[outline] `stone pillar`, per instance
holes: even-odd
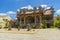
[[[25,20],[25,16],[24,19],[24,26],[26,24]]]
[[[36,24],[36,15],[35,17],[35,26]]]
[[[20,19],[20,27],[21,25],[21,17]]]
[[[41,15],[40,17],[40,26],[42,22],[42,20]]]
[[[22,19],[20,18],[19,28],[22,28]]]
[[[18,23],[19,23],[18,30],[19,31],[21,27],[21,17],[20,20]]]

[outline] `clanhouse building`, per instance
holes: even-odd
[[[49,9],[45,9],[45,8],[40,6],[40,7],[34,7],[33,8],[29,6],[29,7],[23,7],[17,11],[17,18],[19,22],[19,24],[22,28],[23,26],[25,27],[29,24],[32,26],[32,25],[35,25],[37,29],[46,20],[46,24],[47,24],[47,26],[50,26],[53,25],[53,15],[54,15],[54,8],[53,7],[50,7]],[[30,7],[30,8],[29,7]]]
[[[2,13],[0,15],[0,27],[2,27],[2,28],[6,26],[6,21],[3,20],[8,20],[9,21],[13,19],[8,15],[3,13]]]

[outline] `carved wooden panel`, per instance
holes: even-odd
[[[44,12],[44,15],[51,15],[52,14],[52,10],[48,10]]]

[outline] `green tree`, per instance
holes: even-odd
[[[31,26],[28,22],[27,27],[27,31],[30,31],[31,30]]]
[[[3,28],[8,28],[9,23],[8,19],[3,19],[4,22],[5,20],[5,27]]]
[[[8,30],[11,30],[12,27],[14,23],[13,24],[13,20],[10,20],[9,23]]]
[[[58,16],[55,20],[54,18],[54,27],[56,27],[60,28],[60,20]]]
[[[42,27],[45,28],[47,28],[47,24],[45,19],[42,23]]]

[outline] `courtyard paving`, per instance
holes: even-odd
[[[35,32],[33,30],[29,31],[26,31],[26,29],[22,29],[19,31],[15,30],[14,32],[14,30],[8,31],[5,29],[0,29],[0,40],[60,40],[60,30],[58,29],[35,29],[34,28]],[[25,30],[25,31],[24,32],[24,30]],[[22,31],[22,32],[21,33],[21,31]]]

